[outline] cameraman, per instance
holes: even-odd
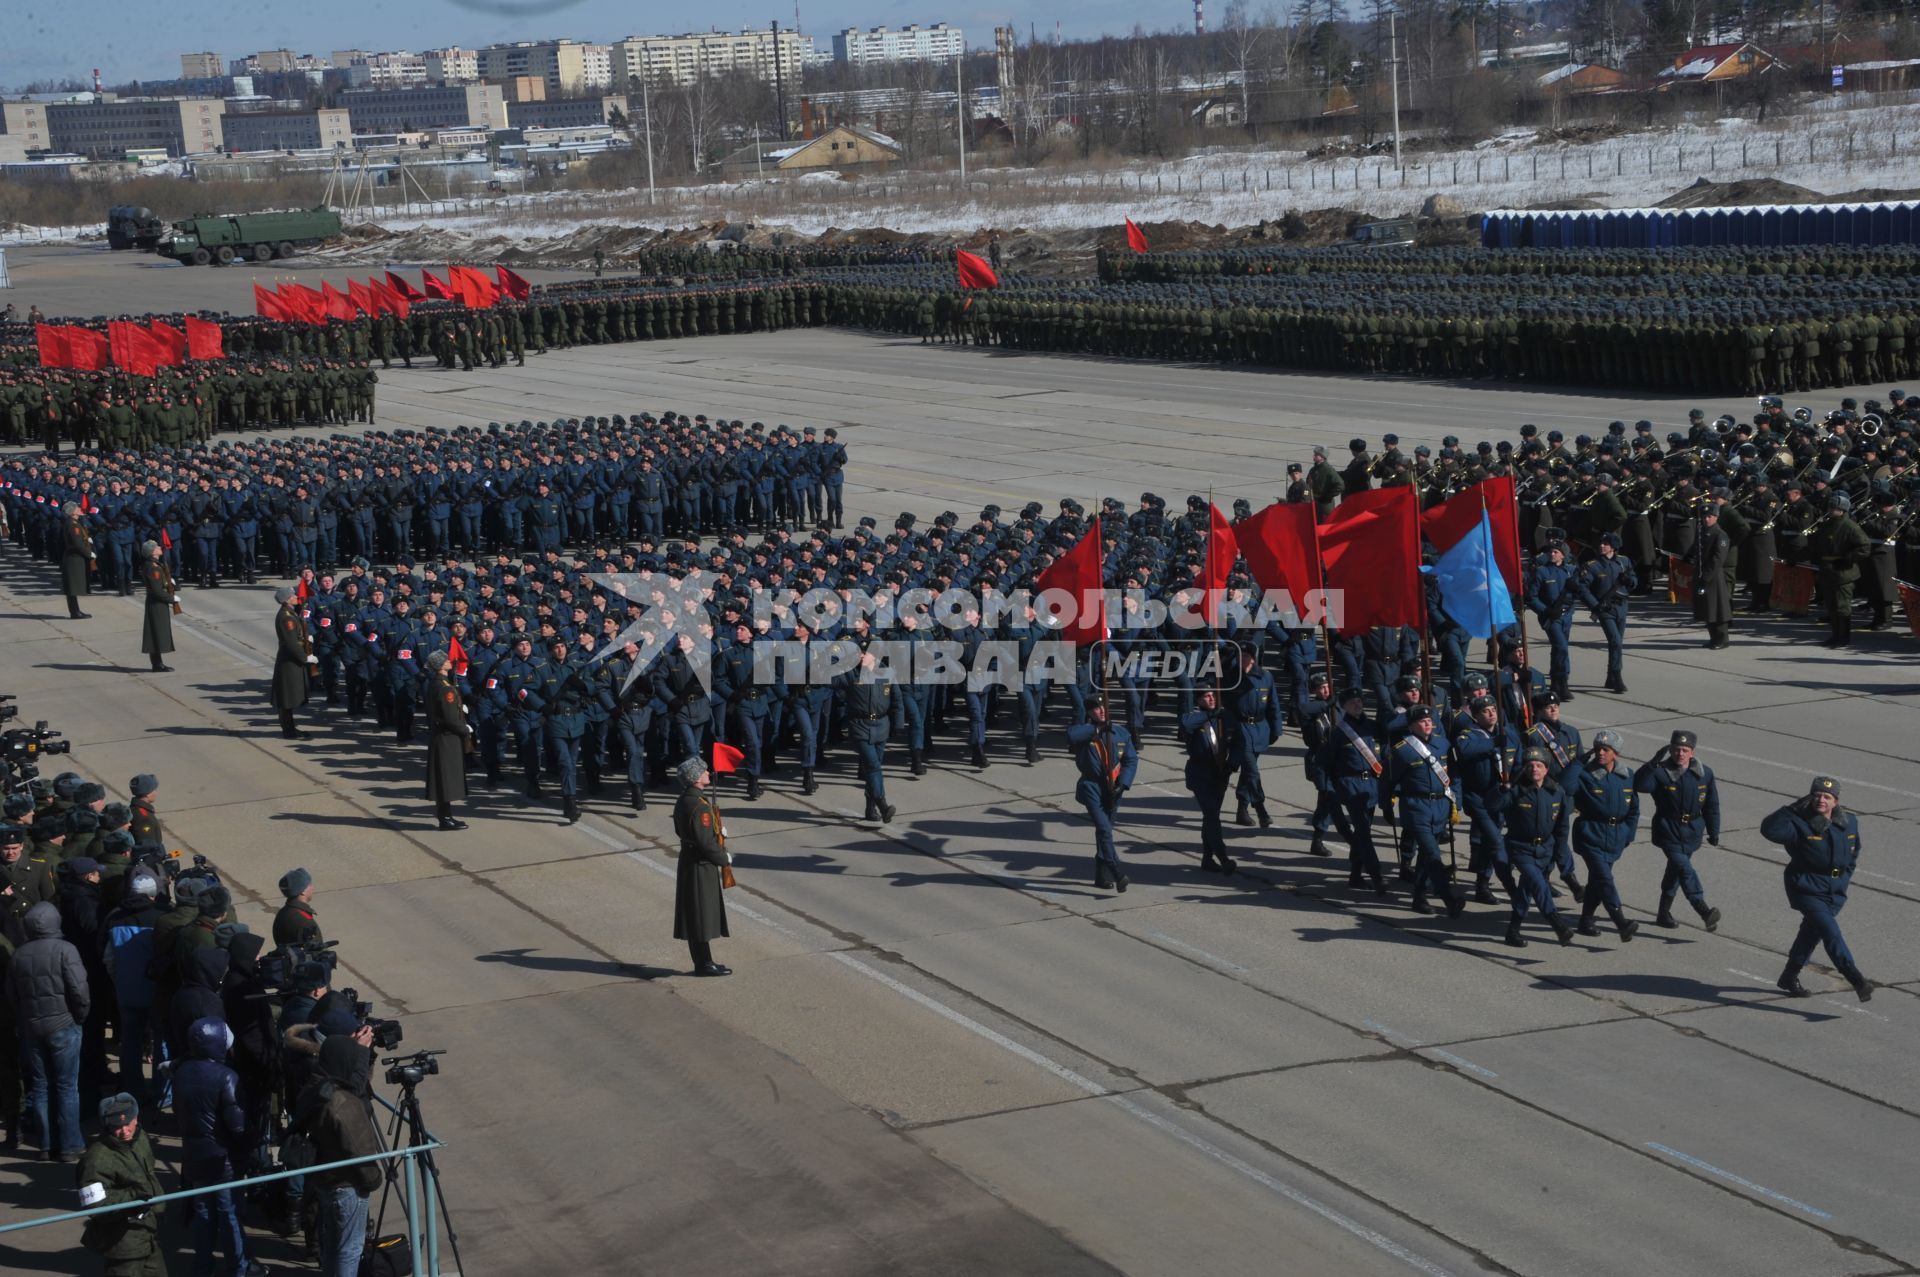
[[[364,1025],[350,1035],[329,1036],[321,1043],[314,1078],[299,1097],[292,1126],[308,1132],[314,1143],[317,1165],[382,1152],[383,1144],[373,1116],[370,1086],[373,1028]],[[306,1192],[317,1200],[322,1277],[358,1277],[367,1224],[370,1194],[381,1186],[383,1176],[379,1163],[369,1163],[306,1175]]]

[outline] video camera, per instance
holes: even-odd
[[[318,945],[289,944],[258,958],[258,973],[263,984],[283,992],[295,992],[297,969],[306,963],[316,963],[326,968],[329,974],[337,967],[338,957],[333,951],[339,941],[327,941]]]
[[[377,1050],[392,1050],[398,1047],[403,1039],[403,1025],[397,1020],[376,1018],[372,1016],[373,1002],[360,1000],[357,988],[342,988],[338,994],[349,1003],[354,1019],[361,1025],[369,1027],[373,1030],[372,1046]]]
[[[438,1075],[440,1070],[436,1057],[447,1053],[443,1050],[420,1050],[409,1056],[391,1056],[380,1062],[388,1067],[384,1078],[388,1084],[408,1088],[417,1087],[426,1077]]]
[[[48,728],[46,720],[40,720],[31,728],[21,727],[0,731],[0,769],[4,770],[4,787],[8,793],[23,787],[39,775],[37,761],[42,755],[60,755],[70,753],[71,742],[63,738],[63,733]],[[0,722],[17,715],[17,706],[0,703]]]

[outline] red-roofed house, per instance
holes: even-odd
[[[1777,60],[1751,43],[1731,43],[1693,48],[1676,57],[1672,65],[1658,73],[1655,84],[1663,88],[1678,84],[1716,83],[1774,70]]]

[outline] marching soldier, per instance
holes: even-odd
[[[1562,812],[1561,822],[1555,833],[1555,866],[1576,902],[1582,901],[1582,888],[1575,869],[1570,837],[1573,808],[1570,796],[1582,755],[1580,733],[1561,718],[1560,698],[1548,691],[1533,698],[1534,721],[1524,737],[1525,744],[1543,750],[1549,765],[1549,778],[1569,799]]]
[[[1113,827],[1119,800],[1133,782],[1139,759],[1131,736],[1124,726],[1109,722],[1106,703],[1097,701],[1089,708],[1089,721],[1067,728],[1068,745],[1074,752],[1080,776],[1074,791],[1095,827],[1095,886],[1125,892],[1130,882],[1117,856]]]
[[[1199,692],[1196,707],[1182,716],[1181,726],[1187,747],[1185,782],[1200,808],[1202,823],[1202,870],[1232,874],[1236,865],[1227,854],[1220,811],[1236,761],[1232,733],[1219,706],[1217,694],[1210,688]]]
[[[1550,765],[1545,751],[1531,746],[1523,751],[1519,773],[1503,801],[1505,846],[1515,878],[1511,916],[1504,942],[1513,947],[1525,947],[1522,929],[1530,902],[1543,915],[1563,946],[1571,943],[1575,927],[1557,913],[1547,875],[1555,854],[1556,835],[1566,803],[1565,795],[1549,778]]]
[[[1239,770],[1237,825],[1252,826],[1255,813],[1262,829],[1271,825],[1260,772],[1260,757],[1281,737],[1284,727],[1283,705],[1271,674],[1260,665],[1253,645],[1242,644],[1238,649],[1241,669],[1241,681],[1228,698],[1233,717],[1231,747]]]
[[[1793,997],[1811,996],[1798,977],[1817,944],[1823,946],[1835,969],[1849,981],[1861,1003],[1869,1000],[1876,986],[1861,973],[1841,933],[1836,917],[1844,906],[1861,848],[1857,818],[1839,806],[1837,782],[1831,777],[1815,777],[1808,797],[1773,812],[1762,822],[1761,836],[1786,848],[1789,859],[1783,875],[1789,903],[1803,917],[1777,986]]]
[[[1625,694],[1628,690],[1623,680],[1624,637],[1627,621],[1628,601],[1638,586],[1632,563],[1620,553],[1621,539],[1617,532],[1606,532],[1600,539],[1595,557],[1581,568],[1577,581],[1579,595],[1602,630],[1607,648],[1606,689],[1616,694]]]
[[[1550,681],[1553,692],[1563,701],[1570,700],[1570,644],[1574,607],[1579,597],[1572,571],[1565,561],[1564,542],[1551,542],[1536,562],[1528,583],[1527,604],[1539,619],[1550,647]]]
[[[1384,769],[1374,740],[1366,733],[1365,703],[1362,691],[1355,686],[1340,694],[1340,715],[1334,719],[1324,766],[1345,825],[1340,831],[1349,840],[1349,885],[1358,889],[1365,879],[1371,881],[1376,897],[1388,894],[1372,834],[1373,810],[1378,801],[1378,783]]]
[[[1720,910],[1709,906],[1691,859],[1704,838],[1708,844],[1718,847],[1721,817],[1717,784],[1712,772],[1695,756],[1696,734],[1685,730],[1673,731],[1669,744],[1635,772],[1634,789],[1653,798],[1652,840],[1669,861],[1662,880],[1656,924],[1669,929],[1679,926],[1670,911],[1676,894],[1685,894],[1709,932],[1716,931],[1722,916]]]
[[[1609,729],[1596,732],[1592,751],[1579,763],[1570,792],[1574,809],[1573,845],[1589,870],[1578,933],[1587,937],[1601,934],[1592,919],[1603,904],[1623,943],[1631,941],[1640,925],[1626,917],[1614,879],[1614,866],[1637,833],[1640,809],[1632,773],[1619,760],[1619,735]]]
[[[1454,885],[1439,848],[1439,837],[1449,835],[1454,802],[1454,782],[1441,756],[1445,753],[1444,742],[1436,738],[1433,711],[1425,704],[1414,704],[1405,711],[1406,732],[1393,747],[1394,788],[1399,801],[1401,835],[1411,846],[1415,861],[1410,908],[1417,914],[1431,914],[1427,899],[1430,890],[1441,899],[1449,917],[1459,917],[1467,903],[1464,890]]]
[[[884,751],[893,731],[905,729],[904,697],[877,668],[877,656],[871,651],[862,651],[856,669],[838,677],[847,733],[856,751],[866,799],[864,819],[887,824],[893,821],[896,810],[887,803],[884,781]]]

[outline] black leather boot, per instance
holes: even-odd
[[[1238,802],[1236,816],[1236,824],[1245,827],[1250,827],[1255,823],[1247,800],[1243,799]]]

